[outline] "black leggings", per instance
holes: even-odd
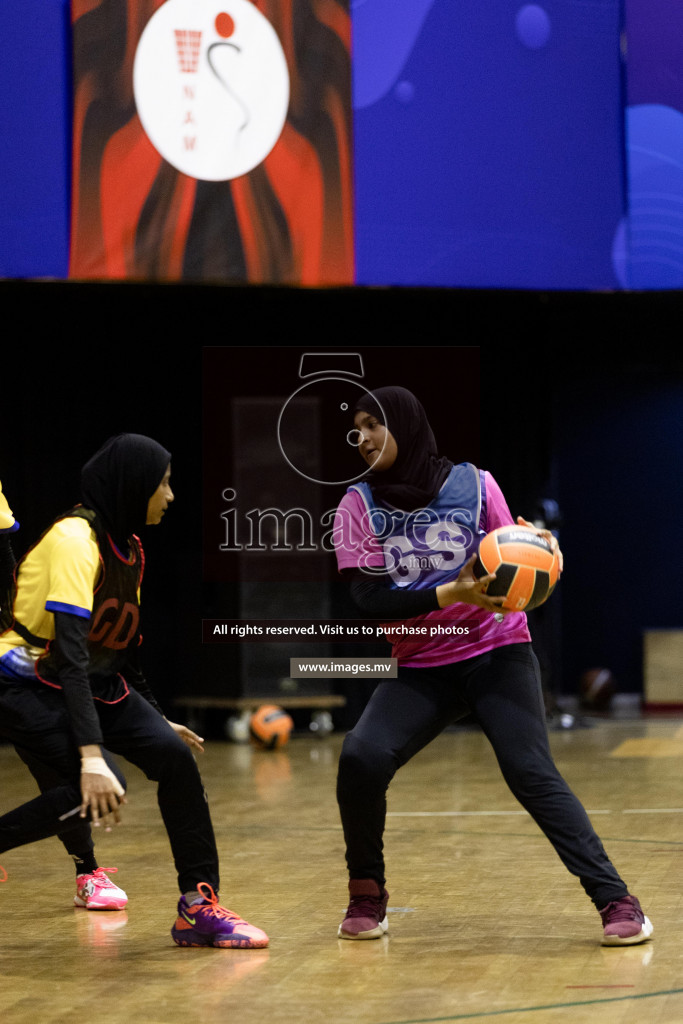
[[[158,803],[170,842],[181,892],[191,891],[201,882],[207,882],[218,892],[218,856],[205,792],[193,754],[158,711],[132,689],[122,701],[111,704],[96,702],[105,745],[108,750],[127,759],[158,785]],[[68,847],[70,829],[82,832],[79,752],[71,737],[65,706],[60,693],[40,684],[11,682],[0,675],[0,735],[19,748],[22,757],[42,766],[44,780],[51,773],[55,784],[39,796],[0,817],[0,853],[57,834]]]
[[[89,819],[79,819],[79,824],[75,825],[70,821],[68,828],[61,831],[56,835],[62,842],[68,855],[74,860],[77,874],[90,873],[98,867]],[[44,758],[36,756],[35,752],[15,746],[16,752],[28,768],[36,781],[41,793],[45,793],[65,782]],[[126,781],[116,761],[106,750],[102,748],[102,755],[112,773],[117,777],[124,790],[127,788]]]
[[[627,894],[627,888],[612,865],[583,808],[558,771],[550,753],[538,663],[529,643],[507,645],[464,661],[428,669],[400,667],[398,679],[379,683],[355,728],[345,738],[340,759],[337,792],[347,850],[347,863],[351,878],[372,878],[384,886],[383,836],[386,814],[386,790],[396,771],[454,721],[472,714],[491,744],[510,790],[547,836],[568,870],[577,877],[598,909]]]

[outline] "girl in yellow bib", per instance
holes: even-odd
[[[185,727],[167,721],[138,668],[140,586],[144,571],[144,553],[138,534],[143,526],[159,524],[173,499],[170,483],[170,453],[154,440],[137,434],[122,434],[110,439],[84,466],[81,477],[83,502],[58,519],[18,563],[12,604],[3,605],[4,630],[0,635],[0,735],[14,744],[31,768],[41,766],[41,796],[0,817],[0,853],[57,833],[62,838],[89,822],[119,821],[124,795],[122,779],[103,749],[122,755],[158,784],[158,802],[172,849],[181,894],[172,935],[177,944],[232,947],[266,946],[267,935],[218,903],[218,859],[209,809],[192,750],[202,750],[202,739]]]

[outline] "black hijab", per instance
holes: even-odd
[[[157,442],[143,435],[123,433],[110,438],[81,469],[81,488],[83,505],[96,511],[104,526],[120,550],[124,550],[131,535],[139,532],[146,523],[148,502],[160,484],[171,459],[171,454]]]
[[[413,511],[425,506],[437,495],[453,464],[448,458],[439,456],[435,438],[422,405],[410,391],[401,387],[384,387],[368,393],[358,401],[354,410],[370,413],[386,426],[396,441],[398,452],[395,464],[385,471],[370,471],[367,477],[375,497],[405,511]]]

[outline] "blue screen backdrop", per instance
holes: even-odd
[[[571,0],[544,0],[543,6],[500,0],[485,4],[472,0],[359,0],[354,5],[354,87],[357,211],[357,262],[359,283],[528,288],[607,288],[619,286],[612,264],[612,241],[624,211],[620,36],[620,5],[616,0],[588,3]]]
[[[0,63],[0,88],[5,99],[0,117],[0,145],[3,151],[0,166],[0,277],[64,277],[68,274],[71,117],[69,0],[22,0],[19,4],[3,3],[0,7],[0,33],[3,44],[3,57]]]
[[[683,10],[665,0],[489,0],[350,0],[353,23],[353,85],[356,209],[356,284],[559,290],[668,289],[683,287],[683,87],[677,71],[683,57]],[[69,0],[24,0],[0,9],[4,54],[0,75],[6,98],[0,123],[0,276],[5,278],[68,277],[71,116]]]

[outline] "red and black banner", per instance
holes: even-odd
[[[74,55],[74,127],[71,279],[199,281],[309,285],[353,284],[353,248],[349,0],[72,0]]]

